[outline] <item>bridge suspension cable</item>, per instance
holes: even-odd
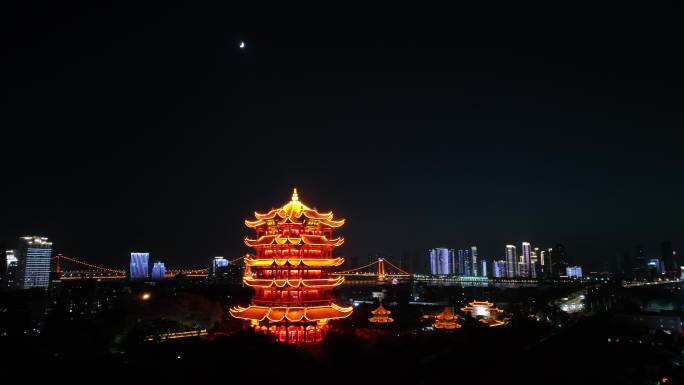
[[[341,271],[335,272],[335,274],[344,275],[353,275],[357,274],[364,275],[376,275],[380,277],[391,276],[410,276],[411,274],[399,268],[384,258],[379,258],[375,261],[367,264],[357,268]],[[377,265],[377,270],[374,274],[368,273],[364,273],[360,271],[375,265]],[[385,263],[397,271],[397,273],[388,272],[385,267]]]
[[[100,266],[95,265],[85,262],[69,257],[61,255],[56,256],[51,258],[56,261],[58,271],[61,271],[61,261],[62,259],[91,268],[108,272],[124,274],[125,270],[112,269]]]
[[[383,259],[383,261],[387,263],[392,267],[400,272],[402,274],[409,275],[411,274],[407,272],[398,267],[393,264],[388,260],[387,259]]]
[[[363,266],[352,269],[336,272],[334,273],[339,274],[346,274],[353,273],[371,266],[378,264],[379,261],[377,259],[376,261],[369,263]]]

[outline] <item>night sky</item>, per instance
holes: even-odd
[[[545,248],[563,242],[571,262],[594,268],[611,267],[617,255],[640,244],[654,257],[662,240],[671,240],[676,248],[684,247],[682,195],[684,75],[682,5],[678,2],[644,2],[639,8],[620,3],[599,7],[574,3],[530,7],[472,6],[447,9],[386,6],[376,8],[340,3],[334,8],[246,6],[202,7],[192,2],[159,8],[121,5],[86,9],[61,3],[41,7],[24,4],[2,10],[5,96],[2,101],[2,194],[0,238],[5,247],[13,247],[19,235],[38,234],[52,238],[56,252],[111,266],[125,267],[129,251],[144,250],[171,266],[204,266],[213,255],[238,256],[249,250],[241,241],[249,232],[242,222],[255,210],[264,211],[287,202],[296,186],[304,203],[348,219],[340,233],[348,240],[338,253],[363,258],[376,253],[425,259],[427,248],[478,246],[484,258],[503,257],[505,244],[526,241]]]

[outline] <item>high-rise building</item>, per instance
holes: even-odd
[[[34,236],[25,236],[20,239],[20,245],[17,258],[18,267],[17,282],[19,288],[24,289],[37,288],[35,287],[47,288],[49,283],[52,243],[46,237]]]
[[[160,281],[164,280],[166,272],[165,264],[162,262],[158,261],[154,263],[152,268],[151,279],[154,281]]]
[[[566,269],[566,275],[571,278],[582,278],[582,268],[579,266],[568,266]]]
[[[4,272],[3,282],[5,288],[16,288],[18,284],[17,285],[18,265],[18,250],[15,249],[5,250],[5,263],[6,268]]]
[[[530,278],[537,278],[539,269],[538,256],[539,248],[535,248],[533,252],[531,253],[530,258]]]
[[[666,271],[664,262],[660,259],[656,258],[653,258],[649,260],[648,265],[648,269],[652,276],[653,275],[661,275],[665,274]]]
[[[518,270],[518,264],[519,266],[516,247],[513,245],[506,245],[506,276],[510,278],[517,277],[519,275]]]
[[[507,276],[506,265],[506,261],[504,260],[496,260],[492,262],[492,276],[496,278],[500,278],[505,277]]]
[[[565,249],[562,244],[558,244],[551,249],[549,253],[553,266],[551,273],[555,276],[561,275],[565,273],[568,265]]]
[[[227,267],[229,265],[229,261],[222,256],[215,256],[210,267],[210,272],[212,276],[217,276],[217,273],[219,269]]]
[[[663,241],[660,246],[660,259],[664,264],[666,271],[672,271],[673,269],[675,272],[677,268],[674,257],[675,257],[675,253],[672,247],[672,243],[669,241]]]
[[[538,272],[540,276],[546,275],[547,270],[546,267],[546,254],[547,254],[546,250],[542,250],[539,248],[535,248],[535,252],[537,256],[538,260]]]
[[[456,272],[458,275],[467,276],[471,275],[471,269],[470,265],[471,263],[470,250],[466,249],[459,249],[457,252],[456,264],[457,264],[456,268]]]
[[[520,266],[521,268],[519,272],[520,276],[525,277],[530,277],[531,275],[530,271],[531,257],[531,246],[529,242],[522,242],[522,251],[521,262]]]
[[[237,285],[242,284],[242,278],[244,275],[244,266],[242,263],[232,262],[229,261],[222,256],[216,256],[212,261],[209,271],[211,276],[216,284],[232,284]]]
[[[130,280],[135,281],[147,280],[149,276],[148,269],[149,271],[149,253],[145,252],[131,252],[130,259],[130,265],[129,276]]]
[[[433,249],[429,249],[429,253],[431,270],[431,274],[436,275],[447,275],[454,274],[454,250],[445,248],[437,248]]]
[[[480,272],[480,276],[485,277],[489,276],[488,275],[488,272],[486,260],[482,259],[484,260],[481,260],[481,264],[479,272]]]
[[[642,279],[646,277],[647,273],[647,264],[648,262],[643,248],[640,244],[635,246],[634,259],[635,263],[634,272],[635,277]]]
[[[478,273],[479,268],[478,263],[478,251],[476,246],[471,246],[471,254],[470,252],[471,258],[471,263],[472,267],[471,271],[471,275],[476,276],[480,275]]]
[[[449,249],[449,274],[454,276],[457,272],[456,259],[455,254],[455,250],[453,249]]]

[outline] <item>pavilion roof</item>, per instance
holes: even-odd
[[[310,208],[300,201],[296,188],[294,189],[291,200],[280,208],[274,208],[265,213],[254,212],[255,220],[245,220],[246,227],[254,228],[266,224],[268,220],[275,220],[279,224],[284,224],[288,223],[297,224],[304,224],[304,218],[317,221],[321,224],[332,228],[336,228],[341,226],[345,223],[344,219],[334,220],[332,211],[326,212],[320,212],[315,208]]]
[[[342,307],[333,303],[329,305],[309,307],[280,307],[250,306],[246,308],[238,306],[230,309],[229,312],[233,317],[242,319],[258,321],[268,320],[272,322],[281,322],[286,321],[295,322],[304,320],[309,321],[319,321],[323,320],[345,318],[349,316],[352,311],[352,307]]]

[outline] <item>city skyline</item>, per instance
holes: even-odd
[[[464,258],[458,255],[462,252],[467,252],[466,258],[472,258],[473,249],[477,259],[479,254],[481,259],[489,264],[499,260],[509,260],[508,247],[512,246],[515,254],[509,255],[519,262],[509,274],[524,276],[532,273],[523,273],[522,267],[524,263],[526,250],[541,266],[542,260],[547,263],[548,257],[540,259],[540,255],[535,255],[535,251],[545,254],[554,247],[559,245],[565,247],[563,243],[543,245],[544,249],[539,249],[539,244],[533,242],[519,241],[522,247],[519,251],[516,244],[507,244],[504,251],[481,254],[478,250],[478,246],[469,246],[466,250],[452,247],[441,247],[427,249],[428,254],[432,249],[442,249],[453,254],[455,270],[464,269],[458,264]],[[570,258],[574,263],[584,266],[589,270],[615,272],[624,268],[624,259],[626,254],[633,258],[640,258],[645,260],[658,259],[662,261],[663,245],[668,245],[676,260],[679,254],[678,249],[672,247],[672,241],[661,241],[657,247],[644,248],[641,244],[625,247],[614,255],[611,259],[599,261],[588,261],[579,254],[571,253]],[[344,255],[348,259],[357,261],[361,258],[379,256],[394,258],[405,267],[413,266],[417,272],[430,271],[430,257],[425,255],[425,249],[414,254],[404,253],[397,255],[386,254],[376,251],[361,255]],[[212,262],[218,252],[211,255],[194,255],[183,258],[172,260],[172,266],[185,268],[189,267],[204,266],[208,261]],[[110,263],[110,267],[115,269],[126,268],[129,264],[129,256],[142,253],[127,251],[123,258],[108,258],[104,259]],[[13,252],[26,236],[20,236],[17,240],[4,243],[2,252]],[[468,269],[481,269],[481,262],[476,259],[469,262]],[[66,254],[58,248],[51,251],[53,256]],[[248,251],[244,251],[239,255],[235,255],[233,259],[245,255]],[[637,255],[631,250],[636,248],[641,254]],[[170,259],[163,256],[165,262]],[[533,251],[529,245],[535,246]],[[150,255],[150,251],[142,254]],[[528,256],[528,266],[530,256]],[[448,266],[452,266],[450,261]]]
[[[27,10],[3,25],[23,37],[9,42],[8,94],[2,106],[10,145],[0,154],[7,202],[0,239],[8,249],[19,235],[41,233],[55,241],[57,251],[110,265],[122,261],[130,250],[149,250],[171,264],[196,263],[212,255],[242,255],[240,219],[251,214],[251,208],[279,204],[276,198],[294,187],[343,216],[353,218],[344,230],[350,241],[339,252],[353,257],[375,254],[418,256],[435,245],[478,245],[482,256],[498,255],[500,245],[521,240],[551,246],[561,242],[584,265],[614,264],[617,256],[639,244],[655,255],[662,240],[684,245],[679,220],[684,212],[679,174],[684,164],[681,143],[681,72],[684,62],[677,38],[682,30],[676,14],[652,5],[595,6],[591,13],[581,11],[582,31],[577,31],[576,16],[537,18],[517,7],[501,13],[471,3],[447,13],[428,7],[386,9],[372,6],[361,12],[345,8],[322,19],[286,8],[269,16],[248,5],[207,9],[187,4],[179,7],[145,7],[136,12],[117,6],[66,11],[56,6]],[[634,29],[634,18],[644,19],[644,28]],[[304,172],[290,172],[294,161]],[[348,30],[348,20],[356,20],[353,32]]]
[[[9,2],[0,14],[4,43],[2,117],[0,252],[0,353],[7,377],[35,383],[102,381],[117,384],[310,383],[379,384],[556,384],[667,385],[684,383],[684,177],[684,49],[684,2],[500,2],[319,4],[172,1],[161,4],[113,2],[65,3]]]

